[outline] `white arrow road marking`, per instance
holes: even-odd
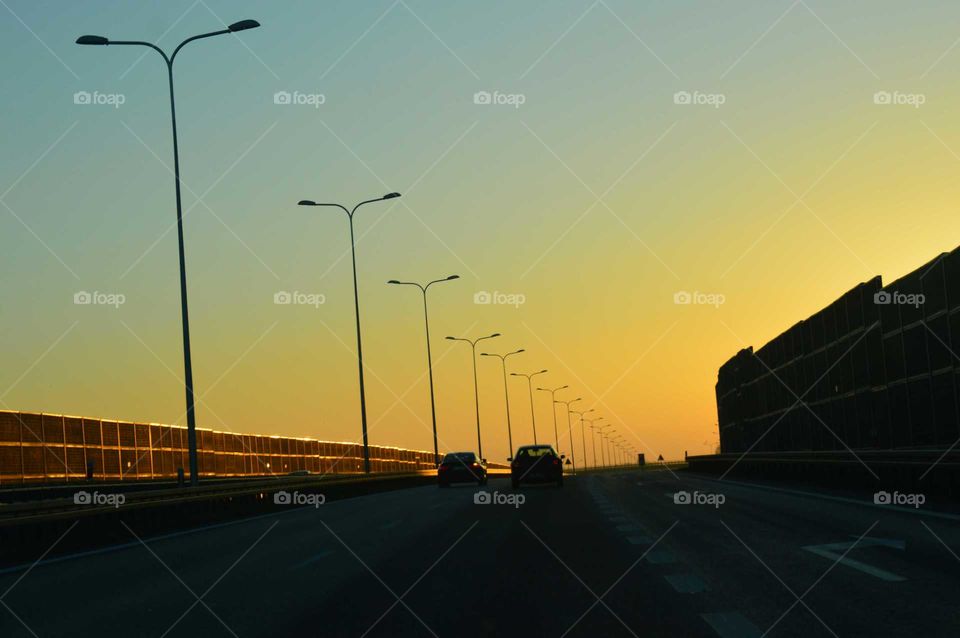
[[[907,579],[884,570],[844,556],[844,552],[855,548],[876,547],[888,547],[903,551],[906,547],[906,541],[865,537],[858,541],[841,542],[819,545],[804,546],[802,549],[853,568],[885,581],[892,582],[901,582]]]

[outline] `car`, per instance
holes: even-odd
[[[474,452],[452,452],[445,455],[437,470],[438,483],[439,487],[447,487],[454,482],[474,482],[480,485],[487,485],[487,478],[486,459],[479,459]]]
[[[561,488],[563,484],[563,460],[566,455],[558,455],[550,445],[526,445],[519,448],[514,456],[507,459],[511,464],[511,481],[513,489],[518,489],[521,483],[554,483]]]

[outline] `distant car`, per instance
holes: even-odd
[[[440,487],[446,487],[455,482],[474,482],[480,485],[487,485],[486,459],[480,459],[472,452],[455,452],[446,454],[438,468],[438,483]]]
[[[511,481],[513,489],[517,489],[522,483],[556,483],[558,487],[563,485],[563,463],[564,455],[558,455],[550,445],[528,445],[519,448],[515,456],[508,459],[511,463]]]
[[[288,473],[288,476],[308,476],[312,474],[309,470],[295,470]]]

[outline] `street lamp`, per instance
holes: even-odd
[[[433,435],[433,440],[435,460],[435,465],[439,465],[438,442],[433,376],[432,371],[432,362],[427,305],[427,291],[432,284],[459,279],[459,275],[450,275],[444,279],[434,280],[424,285],[414,282],[408,282],[396,280],[391,280],[386,283],[396,285],[407,285],[416,286],[422,293],[426,335],[428,367]]]
[[[198,465],[197,456],[194,388],[193,384],[185,262],[183,225],[182,220],[181,187],[173,76],[173,64],[177,54],[185,45],[192,41],[229,33],[233,33],[259,27],[259,23],[254,20],[244,20],[234,23],[223,29],[190,37],[180,43],[169,56],[160,48],[152,43],[141,41],[115,41],[99,35],[82,35],[75,41],[78,45],[125,45],[146,46],[158,52],[167,65],[173,145],[176,205],[179,257],[180,287],[184,366],[184,379],[186,402],[190,475],[190,484],[194,487],[198,485]]]
[[[575,445],[573,444],[570,420],[570,405],[574,403],[583,400],[579,397],[568,401],[559,401],[555,402],[565,405],[567,414],[568,432],[568,438],[571,444],[571,458],[573,474],[576,474],[575,449]]]
[[[587,457],[585,445],[584,420],[584,415],[595,411],[592,407],[591,409],[584,411],[572,411],[573,414],[577,414],[580,418],[581,432],[582,445],[583,459],[583,464],[585,470],[587,466]]]
[[[590,423],[591,435],[591,440],[593,456],[593,467],[596,468],[598,467],[597,463],[596,446],[596,432],[594,424],[598,421],[601,421],[605,418],[601,416],[593,419],[587,419],[586,421]]]
[[[596,431],[599,432],[601,439],[601,444],[600,448],[601,454],[601,461],[604,468],[608,467],[605,442],[607,432],[605,430],[613,427],[611,423],[596,426]]]
[[[527,374],[523,373],[511,373],[511,376],[525,377],[528,382],[528,388],[530,404],[532,426],[533,430],[534,444],[537,444],[537,440],[535,420],[535,415],[532,391],[532,378],[540,374],[546,373],[548,369],[544,369],[537,372]]]
[[[560,453],[559,440],[557,432],[557,426],[555,410],[555,405],[557,402],[555,398],[555,393],[560,390],[567,389],[569,385],[564,385],[554,389],[542,388],[538,387],[537,391],[551,392],[551,407],[553,415],[553,419],[555,434],[555,440],[558,454]]]
[[[354,215],[359,208],[366,204],[392,199],[400,197],[400,193],[392,192],[381,197],[362,201],[356,205],[351,210],[339,204],[331,203],[320,203],[310,200],[300,200],[297,204],[301,206],[324,207],[334,207],[342,210],[348,215],[350,233],[354,296],[355,306],[355,316],[357,340],[357,351],[359,375],[359,383],[364,466],[364,473],[370,473],[370,466],[365,398],[364,372],[363,366],[357,277],[354,225]]]
[[[478,443],[478,456],[483,459],[479,408],[478,381],[477,375],[476,356],[476,344],[481,341],[493,338],[500,336],[500,333],[493,333],[493,334],[473,340],[466,338],[461,338],[450,336],[445,337],[447,340],[464,342],[470,344],[472,353],[473,372],[475,391],[475,398],[476,420]]]
[[[503,380],[505,396],[509,451],[513,454],[512,436],[510,414],[509,399],[506,370],[506,358],[526,351],[522,348],[515,351],[502,355],[495,353],[481,353],[481,356],[490,356],[499,358],[501,360],[503,376]]]

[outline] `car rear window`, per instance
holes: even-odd
[[[553,455],[552,449],[548,447],[541,448],[521,448],[518,453],[518,458],[535,457],[540,457]]]
[[[470,464],[476,461],[476,457],[474,453],[449,453],[444,458],[443,463],[458,463]]]

